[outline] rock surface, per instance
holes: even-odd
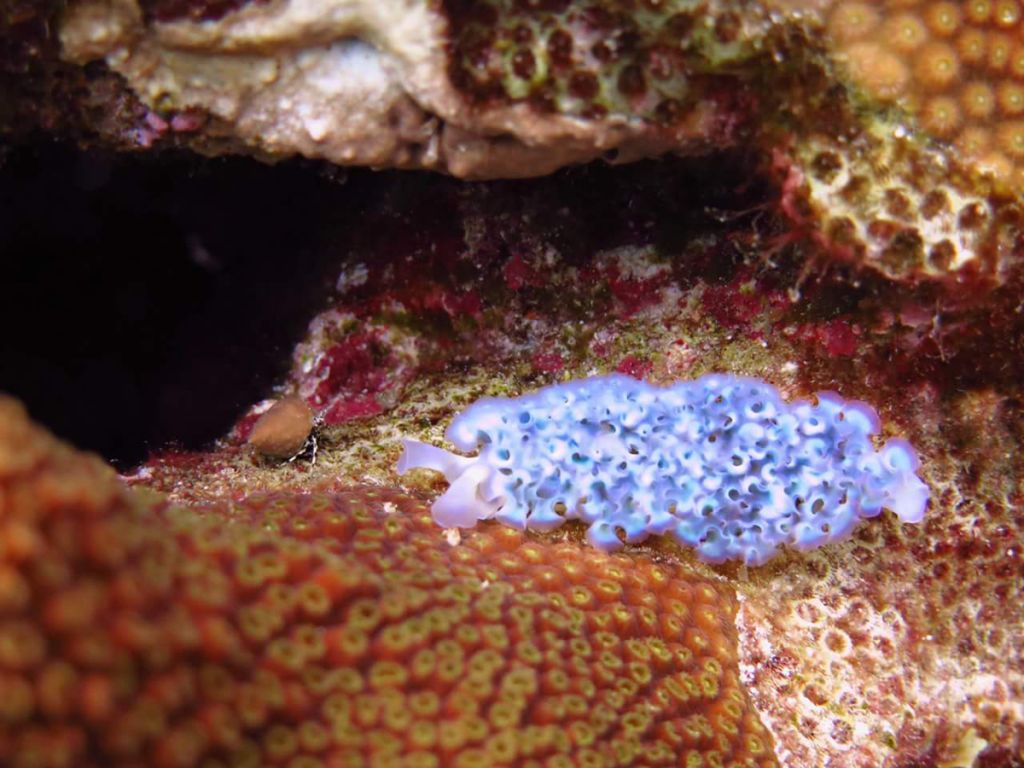
[[[662,11],[634,21],[623,9],[604,22],[559,2],[533,13],[486,5],[439,4],[410,0],[252,3],[233,8],[99,1],[73,4],[59,25],[63,58],[81,64],[102,58],[153,113],[137,138],[146,144],[166,133],[198,131],[209,118],[219,125],[210,128],[270,157],[298,153],[342,164],[434,168],[462,176],[532,176],[611,152],[625,159],[711,143],[724,147],[736,138],[727,126],[742,116],[724,102],[719,88],[688,81],[685,64],[722,54],[721,68],[752,54],[757,43],[746,44],[739,17],[728,41],[693,41],[694,51],[665,58],[665,82],[647,89],[640,60],[667,45],[657,25],[669,18]],[[608,26],[629,22],[635,50],[619,51],[637,62],[610,72],[581,48]],[[695,12],[681,12],[673,30],[699,24]],[[765,19],[750,18],[742,26],[768,28]],[[660,114],[666,117],[659,126],[645,119]],[[610,57],[616,43],[606,39]],[[573,42],[572,31],[585,38]]]

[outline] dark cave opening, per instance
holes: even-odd
[[[92,154],[54,145],[19,148],[7,154],[0,175],[0,281],[8,294],[0,309],[5,334],[0,365],[0,388],[22,399],[36,418],[76,445],[96,451],[122,468],[142,460],[148,450],[172,443],[195,448],[222,434],[245,406],[265,395],[287,364],[289,348],[303,331],[310,308],[328,292],[334,255],[317,249],[310,234],[325,215],[344,220],[351,207],[351,190],[292,164],[273,168],[245,160],[200,161],[182,156],[148,158]]]

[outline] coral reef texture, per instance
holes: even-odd
[[[753,150],[784,189],[793,234],[827,245],[823,257],[858,264],[899,281],[988,288],[1004,284],[1020,264],[1020,184],[1024,159],[1024,55],[1019,41],[1023,14],[1018,0],[871,3],[840,0],[532,2],[440,0],[210,1],[75,0],[59,13],[54,4],[20,7],[0,16],[9,43],[0,52],[0,131],[8,135],[34,127],[109,146],[141,148],[187,146],[207,154],[243,152],[270,159],[299,155],[343,165],[432,169],[472,178],[529,177],[599,157],[620,163],[652,156]]]
[[[857,83],[869,94],[885,102],[898,102],[908,107],[928,134],[954,144],[960,153],[988,168],[999,178],[1019,189],[1024,159],[1024,51],[1019,42],[1023,11],[1017,0],[969,0],[962,2],[836,2],[829,12],[827,26],[839,54]]]
[[[740,678],[734,621],[737,603],[732,589],[647,557],[581,555],[581,544],[528,542],[517,532],[498,527],[446,542],[421,501],[395,492],[364,489],[267,495],[191,509],[173,507],[126,490],[98,459],[76,453],[32,425],[16,401],[0,399],[0,683],[0,763],[12,766],[441,766],[490,768],[501,766],[775,765],[771,737],[756,716]]]
[[[985,287],[1003,284],[1019,262],[1019,164],[1024,156],[1024,93],[1018,41],[1022,13],[1017,2],[750,2],[487,2],[386,0],[167,2],[76,0],[59,17],[42,9],[7,16],[15,44],[0,57],[1,71],[30,73],[8,81],[6,126],[35,125],[122,147],[189,146],[208,154],[241,151],[269,159],[298,154],[342,164],[436,169],[462,177],[524,178],[597,157],[622,162],[669,153],[690,155],[753,147],[784,189],[793,232],[828,246],[823,253],[899,279]]]
[[[246,154],[277,163],[266,183],[319,173],[318,197],[254,206],[252,216],[302,220],[301,235],[265,244],[312,274],[315,251],[333,266],[315,295],[278,297],[264,310],[307,330],[295,344],[251,340],[281,350],[273,398],[293,404],[292,417],[239,395],[234,427],[200,451],[164,444],[122,477],[34,428],[14,400],[0,400],[0,764],[22,766],[739,766],[874,768],[1018,768],[1024,764],[1024,264],[1024,8],[1018,0],[98,0],[0,1],[0,137],[59,136],[90,148],[161,152],[159,161],[217,170],[194,155]],[[706,562],[667,536],[628,543],[615,555],[586,546],[577,520],[550,531],[516,532],[487,520],[464,532],[436,527],[428,511],[445,486],[430,474],[395,475],[403,437],[440,446],[445,426],[474,402],[616,372],[662,386],[716,372],[767,382],[789,403],[827,390],[871,406],[884,426],[872,450],[897,437],[914,446],[931,500],[919,525],[885,514],[825,548],[782,552],[760,567]],[[189,267],[216,273],[222,240],[183,228]],[[106,184],[99,161],[70,174],[90,190]],[[59,370],[68,348],[24,347]],[[69,222],[71,250],[92,231],[85,215]],[[106,298],[131,305],[138,291],[127,279]],[[334,166],[432,170],[433,174],[376,173]],[[137,259],[158,258],[141,240]]]
[[[746,110],[702,70],[734,65],[752,54],[738,17],[727,35],[702,30],[682,51],[675,38],[701,26],[699,9],[682,2],[674,16],[656,8],[636,18],[624,8],[611,12],[578,12],[565,3],[532,11],[474,3],[439,4],[401,0],[251,3],[238,10],[227,4],[162,3],[147,7],[131,2],[89,2],[74,4],[60,24],[63,56],[80,64],[102,57],[148,109],[129,138],[145,145],[173,136],[229,136],[263,154],[320,157],[339,163],[438,168],[463,176],[520,176],[544,173],[565,164],[614,152],[626,158],[703,145],[731,143]],[[643,65],[651,56],[658,59],[660,70],[649,84]]]
[[[325,414],[316,462],[268,463],[245,448],[250,415],[212,451],[160,453],[127,476],[131,485],[167,493],[172,502],[202,507],[247,494],[327,489],[358,481],[393,489],[403,437],[438,445],[454,417],[483,396],[518,396],[549,384],[617,370],[663,385],[722,370],[770,381],[788,402],[828,389],[875,407],[885,428],[879,442],[901,436],[915,447],[932,497],[923,522],[909,526],[888,513],[858,527],[849,539],[807,552],[785,551],[759,568],[702,563],[690,549],[659,535],[622,549],[632,570],[651,559],[683,580],[698,578],[736,591],[739,680],[772,738],[775,759],[787,767],[834,765],[855,768],[970,765],[1009,768],[1020,763],[1024,725],[1022,578],[1021,441],[1024,425],[1019,370],[1022,334],[1020,313],[944,306],[931,285],[908,289],[844,266],[809,277],[801,248],[788,238],[785,213],[772,206],[773,187],[744,187],[748,166],[652,164],[611,169],[589,168],[545,180],[468,185],[445,179],[402,179],[370,201],[360,228],[330,239],[331,247],[347,254],[338,272],[336,298],[311,321],[280,394],[299,394]],[[586,535],[580,523],[568,523],[551,532],[523,534],[516,547],[574,546]],[[405,493],[424,500],[420,513],[445,490],[445,481],[426,472],[403,479]],[[482,521],[454,544],[454,551],[503,533],[499,523]],[[607,562],[607,555],[583,546],[572,562]],[[430,545],[452,555],[440,528],[433,528]]]

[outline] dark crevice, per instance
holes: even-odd
[[[141,157],[81,153],[65,147],[43,145],[10,151],[0,172],[0,284],[6,289],[0,312],[4,330],[0,388],[24,400],[35,417],[78,446],[96,451],[122,467],[142,460],[148,450],[174,443],[196,448],[224,433],[245,407],[265,395],[286,370],[291,349],[329,292],[337,256],[319,245],[322,223],[344,227],[354,208],[349,186],[331,182],[295,163],[271,167],[242,159],[202,161],[182,155]]]

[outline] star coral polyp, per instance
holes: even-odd
[[[1024,178],[1024,131],[1018,118],[1023,109],[1021,81],[1024,76],[1024,49],[1020,42],[1022,10],[1017,0],[995,2],[928,2],[889,0],[881,3],[833,2],[827,23],[834,45],[856,83],[874,98],[908,107],[928,134],[959,147],[966,160],[990,172],[1015,189],[1020,189]]]
[[[705,75],[726,62],[737,63],[754,54],[743,34],[744,26],[755,23],[756,13],[745,19],[737,12],[723,7],[718,17],[711,20],[704,5],[688,1],[634,3],[617,1],[594,4],[575,3],[564,0],[537,3],[495,2],[469,2],[450,0],[444,4],[453,26],[454,38],[449,75],[455,85],[476,102],[507,100],[527,103],[542,111],[599,118],[612,114],[634,114],[669,126],[679,121],[700,99],[711,96],[714,79]]]
[[[732,589],[645,556],[610,556],[582,550],[580,544],[533,541],[501,526],[467,535],[454,547],[435,529],[425,503],[393,491],[353,489],[330,493],[265,495],[187,510],[127,491],[98,459],[78,454],[32,426],[18,404],[0,400],[0,755],[8,766],[348,766],[379,765],[477,767],[509,766],[776,765],[771,738],[752,710],[739,676],[733,620],[738,606]]]

